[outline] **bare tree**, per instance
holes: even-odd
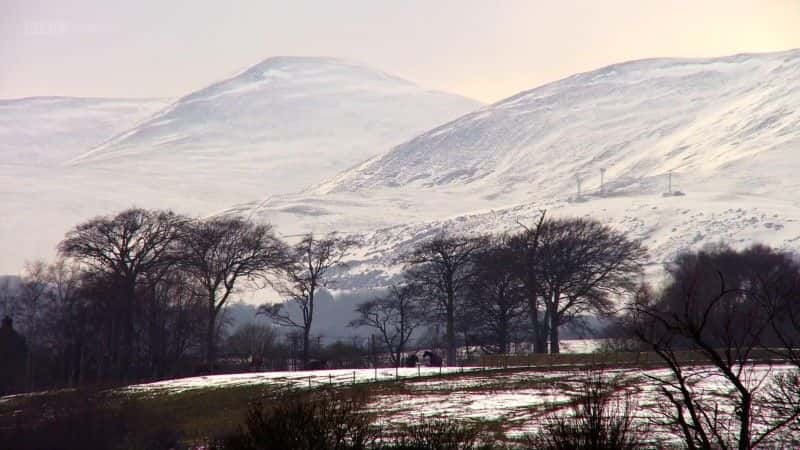
[[[81,312],[84,307],[83,302],[82,289],[83,273],[78,265],[63,259],[59,259],[55,262],[47,266],[44,276],[47,286],[47,310],[44,323],[48,330],[47,336],[50,340],[49,345],[55,353],[60,354],[62,361],[62,369],[67,385],[76,386],[80,380],[82,363],[85,355],[83,349],[87,337],[82,331],[80,320]]]
[[[27,262],[18,296],[19,309],[23,320],[24,333],[28,336],[29,351],[26,366],[28,384],[27,389],[34,390],[36,381],[36,370],[35,363],[41,342],[40,335],[40,329],[47,302],[48,289],[47,276],[47,266],[43,261]]]
[[[258,225],[240,218],[223,217],[189,222],[181,242],[181,266],[189,273],[202,289],[206,308],[206,332],[204,344],[204,356],[206,364],[213,364],[216,358],[215,343],[217,319],[220,312],[230,298],[242,284],[262,280],[268,272],[275,271],[285,262],[285,246],[275,237],[270,225]]]
[[[526,306],[524,288],[513,270],[514,260],[513,249],[510,245],[511,241],[507,236],[493,239],[489,246],[478,253],[475,259],[474,275],[468,284],[467,293],[467,308],[472,318],[469,328],[480,335],[478,340],[485,352],[508,354],[512,342],[519,336],[520,318],[523,314]]]
[[[17,277],[5,276],[0,276],[0,317],[13,316],[15,312],[15,302],[19,287]]]
[[[632,310],[635,334],[666,362],[670,375],[666,377],[651,376],[671,407],[662,411],[666,419],[665,424],[679,431],[687,448],[729,448],[750,449],[763,444],[775,445],[770,440],[778,432],[796,421],[800,415],[800,408],[785,409],[786,414],[776,414],[780,409],[763,398],[762,387],[769,381],[771,374],[770,364],[757,360],[758,352],[767,341],[774,316],[768,305],[775,301],[774,294],[785,291],[774,284],[789,271],[798,271],[790,259],[761,247],[754,247],[740,253],[724,247],[680,256],[670,270],[670,282],[661,294],[657,295],[647,288],[640,290]],[[710,366],[695,367],[689,362],[695,355]],[[708,382],[720,384],[719,388],[709,388]]]
[[[424,316],[420,306],[420,290],[418,286],[412,284],[390,286],[386,295],[369,300],[358,305],[356,309],[359,317],[350,322],[350,326],[364,326],[373,328],[378,331],[389,353],[393,364],[397,367],[402,364],[403,354],[416,328],[422,324]]]
[[[444,318],[446,329],[447,365],[457,365],[456,318],[456,311],[462,294],[473,273],[474,256],[487,245],[487,238],[458,236],[450,237],[441,234],[431,239],[420,243],[410,252],[402,257],[405,263],[407,276],[411,282],[420,285],[437,304]]]
[[[526,306],[530,321],[535,353],[547,353],[547,341],[549,334],[549,327],[550,321],[543,300],[544,296],[543,289],[539,274],[538,255],[540,244],[540,236],[546,215],[546,211],[542,211],[538,221],[531,227],[520,224],[524,230],[510,235],[507,242],[509,248],[511,260],[510,268],[512,272],[519,280],[525,292]]]
[[[587,312],[606,314],[612,312],[614,299],[635,290],[646,252],[639,242],[628,239],[625,235],[591,219],[579,218],[545,219],[537,229],[538,245],[536,252],[536,278],[549,321],[550,353],[559,353],[560,347],[559,329]]]
[[[113,286],[116,303],[115,324],[112,328],[115,342],[111,347],[116,355],[112,357],[118,377],[128,377],[134,355],[136,293],[139,286],[147,274],[175,263],[176,245],[182,229],[181,224],[187,219],[168,211],[155,211],[133,208],[121,212],[114,216],[98,217],[78,225],[69,232],[58,248],[61,256],[74,259],[97,273],[105,274]]]
[[[299,328],[302,332],[302,361],[304,366],[308,364],[309,358],[311,328],[314,317],[316,296],[319,290],[332,286],[331,273],[340,265],[347,254],[357,244],[354,240],[330,234],[322,238],[315,237],[312,233],[308,233],[288,251],[288,262],[278,267],[278,279],[270,282],[274,289],[284,299],[283,303],[261,306],[257,313],[266,315],[278,325]],[[292,314],[291,307],[299,308],[300,318]]]
[[[227,339],[226,345],[231,355],[241,358],[246,358],[263,359],[274,355],[278,348],[278,335],[275,329],[269,325],[250,322],[240,325]]]

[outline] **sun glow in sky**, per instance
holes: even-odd
[[[243,1],[221,2],[215,0],[110,2],[106,0],[37,1],[32,0],[0,0],[0,98],[52,95],[120,97],[178,97],[273,55],[333,56],[355,60],[430,87],[492,102],[574,73],[632,59],[667,56],[699,57],[800,48],[800,0],[708,0],[502,1],[442,0]]]

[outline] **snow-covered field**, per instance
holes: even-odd
[[[296,388],[317,387],[323,385],[330,385],[335,386],[359,383],[405,379],[474,371],[480,369],[471,367],[417,367],[419,368],[377,369],[355,369],[267,372],[259,372],[223,375],[211,375],[185,378],[134,385],[124,388],[121,392],[140,393],[151,395],[175,394],[197,389],[220,388],[260,385],[285,388]]]
[[[412,368],[390,369],[375,369],[253,373],[196,377],[136,385],[123,389],[123,393],[145,395],[174,395],[197,389],[214,389],[241,386],[263,386],[299,389],[369,383],[375,381],[395,381],[395,383],[366,384],[372,395],[366,409],[376,414],[380,422],[390,427],[412,424],[428,418],[445,418],[485,423],[492,422],[509,438],[513,439],[538,430],[544,422],[543,418],[553,414],[569,414],[587,380],[600,376],[610,381],[615,388],[615,395],[621,405],[627,402],[638,426],[648,426],[651,439],[673,439],[665,429],[653,427],[652,422],[660,420],[667,404],[653,379],[671,379],[667,369],[611,368],[598,372],[580,368],[551,370],[531,368],[492,369],[479,367],[463,368],[423,368]],[[730,413],[736,405],[731,400],[731,386],[711,367],[697,366],[686,370],[694,384],[693,389],[709,401],[718,402],[718,411]],[[770,377],[793,370],[791,365],[764,366],[746,368],[747,382],[752,386],[761,385],[761,393],[768,388]],[[760,417],[754,422],[758,430]]]

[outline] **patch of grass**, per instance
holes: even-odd
[[[52,444],[40,442],[41,434],[48,430],[61,433],[70,432],[75,428],[90,428],[90,432],[98,435],[109,434],[108,439],[102,442],[94,441],[90,444],[99,448],[121,447],[126,448],[162,448],[158,445],[140,444],[130,440],[146,436],[148,441],[155,440],[168,444],[176,442],[188,443],[236,431],[242,424],[252,401],[269,396],[275,390],[264,385],[197,389],[175,394],[155,396],[139,394],[78,390],[56,391],[13,398],[0,403],[0,438],[30,439],[33,448]],[[76,445],[89,445],[79,441],[74,441]],[[65,448],[78,448],[65,443]],[[82,438],[76,434],[75,439]]]
[[[269,397],[277,392],[277,388],[263,385],[254,386],[250,385],[219,388],[205,388],[159,396],[147,396],[136,394],[117,397],[113,400],[127,409],[140,410],[141,414],[134,414],[142,421],[134,426],[145,429],[156,421],[167,420],[186,439],[198,439],[234,432],[243,423],[252,402],[261,399]]]

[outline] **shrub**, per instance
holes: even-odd
[[[384,448],[395,450],[477,450],[493,448],[491,444],[481,442],[483,431],[481,427],[474,424],[470,424],[449,419],[426,419],[417,424],[409,425],[402,429],[402,434],[394,444]]]
[[[645,445],[639,441],[639,431],[634,427],[630,399],[614,400],[613,385],[600,373],[592,376],[584,383],[580,397],[572,409],[572,414],[554,413],[546,417],[542,429],[536,434],[527,436],[527,443],[530,448],[545,450],[623,450],[640,448]]]
[[[141,407],[134,402],[110,405],[108,400],[94,392],[78,390],[31,397],[25,408],[10,416],[4,416],[0,422],[0,449],[31,450],[47,449],[52,450],[61,450],[88,449],[163,450],[179,448],[181,437],[177,431],[169,429],[169,423],[164,421],[157,422],[154,420],[146,430],[135,430],[132,425],[144,417]]]
[[[361,410],[367,398],[364,393],[357,391],[336,392],[332,389],[302,394],[293,394],[268,401],[260,401],[253,404],[247,416],[244,430],[225,439],[224,447],[228,450],[283,450],[287,449],[304,450],[356,450],[372,448],[376,438],[376,430],[371,425],[371,417]]]

